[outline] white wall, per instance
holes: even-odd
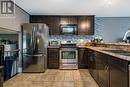
[[[29,15],[23,11],[23,10],[16,6],[15,9],[15,17],[13,18],[9,17],[11,18],[0,18],[0,27],[9,29],[17,31],[20,31],[21,29],[21,25],[24,23],[28,23],[29,21]]]
[[[130,27],[130,17],[104,17],[99,19],[101,19],[101,23],[100,21],[102,27],[101,28],[100,32],[104,40],[104,42],[108,43],[113,42],[118,42],[122,40],[125,33]]]

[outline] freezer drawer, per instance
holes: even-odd
[[[23,72],[45,72],[45,56],[42,54],[39,54],[35,55],[26,55],[24,56],[23,65]]]

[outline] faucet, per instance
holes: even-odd
[[[126,32],[123,38],[123,41],[126,41],[127,40],[127,36],[130,32],[130,27]]]

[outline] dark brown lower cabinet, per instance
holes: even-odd
[[[86,58],[86,53],[85,48],[79,48],[78,51],[78,68],[86,68],[85,60]]]
[[[88,49],[87,52],[87,61],[88,69],[91,75],[93,76],[94,74],[93,75],[95,68],[96,64],[95,63],[95,54],[94,53],[95,51]]]
[[[128,84],[128,80],[129,82],[128,77],[129,77],[128,74],[128,62],[120,59],[114,58],[116,57],[111,57],[111,59],[109,63],[110,67],[110,87],[129,87]]]
[[[86,58],[86,63],[88,64],[86,64],[91,75],[97,82],[98,79],[98,75],[97,62],[98,62],[95,55],[96,53],[94,50],[86,49],[86,55],[87,53]]]
[[[99,85],[101,87],[129,87],[129,73],[128,68],[129,62],[115,57],[111,56],[110,55],[99,52],[89,49],[87,49],[87,58],[86,56],[88,64],[88,69],[93,78],[94,78]]]
[[[3,71],[3,67],[0,67],[0,87],[3,87],[4,79]]]
[[[59,48],[48,48],[47,53],[48,51],[47,63],[47,67],[50,69],[58,69],[59,67]]]
[[[97,69],[97,74],[98,72],[97,76],[98,74],[98,79],[97,79],[100,86],[103,87],[109,87],[109,70],[108,59],[107,55],[97,52],[96,53],[95,57],[96,55],[96,59],[97,63],[96,62]]]

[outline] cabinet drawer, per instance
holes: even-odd
[[[59,64],[58,63],[50,62],[49,61],[48,68],[53,69],[58,69],[59,68]]]
[[[53,62],[59,62],[59,59],[48,59],[49,63],[50,61]]]
[[[58,60],[59,60],[58,56],[52,56],[48,57],[48,60],[53,60],[51,61]]]

